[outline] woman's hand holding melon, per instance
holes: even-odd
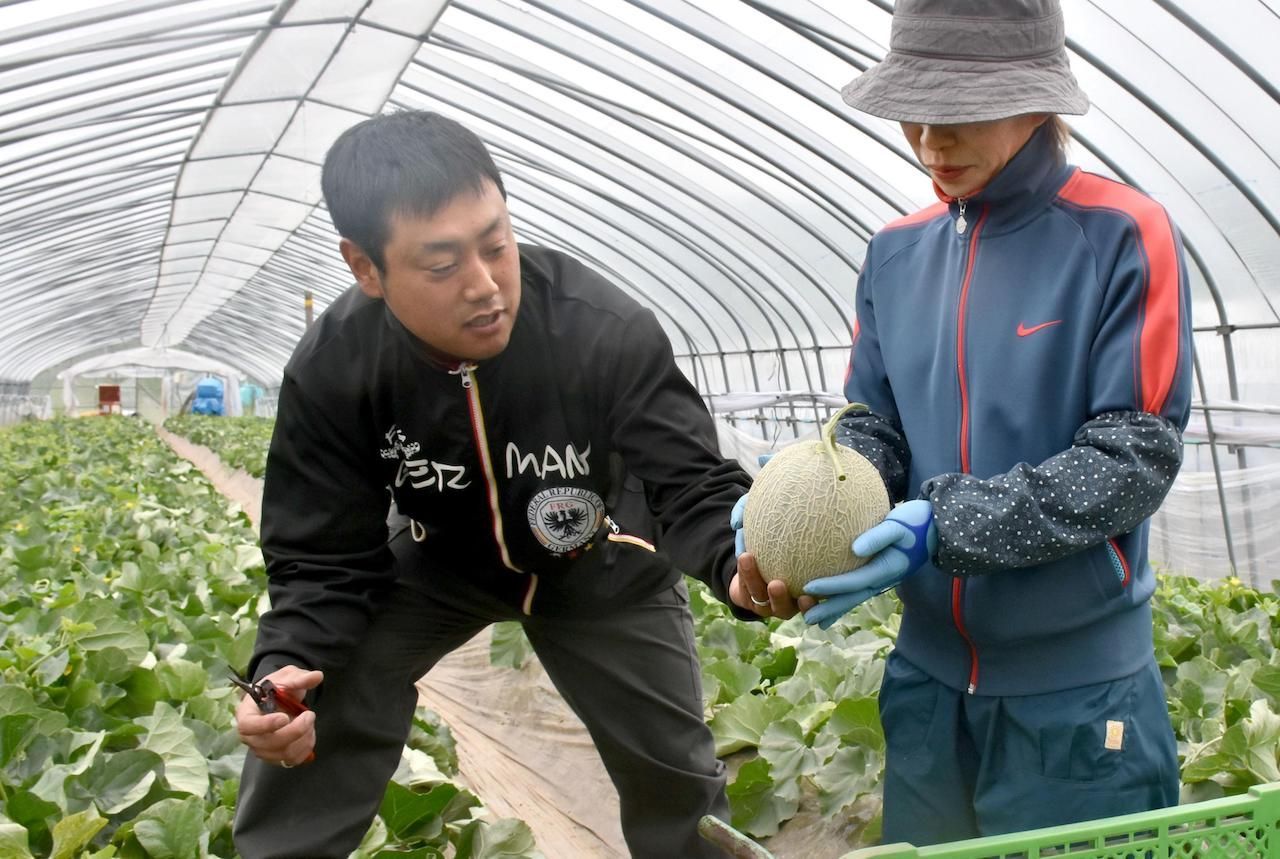
[[[823,599],[820,604],[805,612],[805,622],[827,628],[843,614],[874,596],[898,585],[906,576],[920,568],[932,555],[938,545],[931,502],[918,498],[899,505],[891,511],[882,522],[863,533],[852,544],[853,554],[870,559],[862,566],[850,572],[811,580],[804,587],[805,593]]]

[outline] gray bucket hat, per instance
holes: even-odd
[[[893,14],[889,52],[884,60],[847,84],[840,93],[847,104],[864,112],[892,120],[926,124],[949,124],[995,120],[1029,113],[1084,114],[1090,105],[1070,70],[1065,48],[1065,26],[1059,0],[897,0]]]

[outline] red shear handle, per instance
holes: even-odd
[[[241,688],[254,700],[262,713],[284,712],[291,719],[310,709],[302,701],[294,698],[288,691],[277,686],[271,681],[267,679],[254,683],[243,679],[233,672],[232,683]],[[303,762],[308,763],[315,760],[315,755],[313,750]]]
[[[270,681],[264,679],[257,684],[263,699],[260,703],[260,708],[265,712],[283,712],[293,718],[310,709],[304,703],[292,697],[288,691],[277,686]]]
[[[256,684],[263,696],[259,707],[265,712],[285,712],[291,719],[309,710],[305,703],[292,697],[288,691],[277,686],[269,680],[265,679]],[[314,750],[304,759],[303,763],[309,763],[315,760]]]

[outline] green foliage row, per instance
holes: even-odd
[[[879,801],[884,742],[874,697],[899,623],[899,603],[891,596],[881,596],[850,613],[827,632],[806,626],[799,620],[746,623],[737,620],[700,585],[690,581],[709,718],[721,755],[751,758],[739,767],[729,789],[734,826],[759,838],[772,835],[803,806],[814,806],[823,818],[839,813],[849,823],[841,830],[852,848],[876,842],[879,832]],[[1252,784],[1280,782],[1280,622],[1280,596],[1244,586],[1234,577],[1212,583],[1163,574],[1153,602],[1156,654],[1163,674],[1182,765],[1183,803],[1245,792]],[[518,667],[528,656],[528,648],[517,625],[500,625],[494,632],[493,663]],[[265,452],[271,429],[269,422],[257,424],[259,448]]]
[[[220,460],[229,467],[241,469],[255,477],[262,478],[264,474],[268,447],[274,423],[274,419],[251,416],[233,417],[185,414],[168,417],[163,423],[164,428],[197,444],[207,447],[218,455]]]
[[[235,856],[229,830],[244,752],[233,727],[233,711],[240,695],[228,684],[228,666],[244,667],[250,657],[257,617],[266,607],[263,561],[247,519],[138,420],[94,417],[25,424],[0,431],[0,584],[0,857],[200,859]],[[457,771],[451,736],[432,714],[420,710],[413,737],[358,857],[426,856],[537,856],[529,829],[520,821],[483,821],[478,798],[448,781]]]
[[[799,618],[752,623],[735,620],[700,584],[691,584],[709,720],[722,754],[746,749],[755,755],[739,768],[729,790],[735,828],[760,838],[769,837],[804,804],[815,805],[821,817],[841,816],[840,834],[852,849],[877,843],[884,744],[875,698],[887,655],[900,623],[900,604],[889,594],[863,604],[826,632],[803,624]],[[1206,583],[1187,577],[1162,575],[1153,603],[1155,649],[1179,746],[1183,804],[1243,793],[1252,785],[1280,781],[1280,597],[1244,586],[1235,578]]]

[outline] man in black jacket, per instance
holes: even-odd
[[[705,581],[742,616],[794,613],[795,605],[773,605],[754,568],[737,575],[729,511],[750,483],[744,471],[718,454],[713,424],[698,394],[675,364],[669,343],[653,313],[565,254],[515,243],[500,174],[479,138],[455,122],[431,113],[408,111],[363,121],[339,137],[326,158],[321,183],[343,256],[357,281],[302,338],[285,370],[265,480],[262,536],[272,608],[261,621],[250,674],[311,702],[314,710],[295,717],[261,713],[248,697],[237,710],[238,731],[249,748],[235,821],[236,846],[245,857],[345,857],[361,841],[399,760],[418,698],[414,683],[441,658],[495,621],[519,620],[553,683],[588,728],[619,793],[623,831],[633,856],[660,859],[721,855],[697,836],[695,823],[707,812],[727,818],[723,770],[704,720],[699,671],[682,570]],[[388,490],[407,526],[388,536]]]

